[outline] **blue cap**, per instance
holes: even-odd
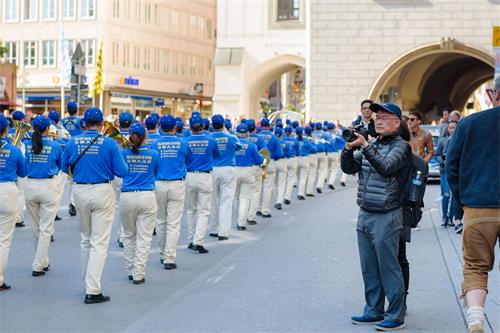
[[[76,102],[72,101],[68,103],[67,103],[66,107],[68,112],[72,115],[76,114],[78,110],[78,106]]]
[[[183,124],[182,120],[176,120],[177,131],[182,131],[182,130],[184,127],[184,122]]]
[[[232,123],[230,119],[225,119],[224,124],[225,128],[229,130],[232,128]]]
[[[324,131],[328,131],[328,126],[327,125],[323,125],[322,130]]]
[[[334,123],[330,122],[329,122],[327,126],[328,129],[331,130],[329,129],[334,129],[336,126]]]
[[[299,126],[300,127],[295,128],[297,129],[295,130],[297,135],[301,135],[303,132],[303,128]]]
[[[134,119],[133,115],[129,112],[122,112],[119,116],[119,120],[120,126],[124,127],[128,127],[129,126],[133,123]]]
[[[270,122],[268,118],[263,118],[261,121],[261,126],[266,127],[268,127],[270,124]]]
[[[86,127],[85,121],[84,118],[80,118],[79,122],[79,126],[83,129],[85,127]]]
[[[386,103],[382,104],[372,103],[369,108],[374,112],[376,113],[379,111],[383,111],[397,115],[400,120],[402,117],[402,113],[400,108],[398,105],[391,103]]]
[[[283,122],[281,118],[277,118],[276,120],[276,124],[282,124]]]
[[[277,135],[282,136],[283,134],[283,129],[280,127],[276,127],[275,131],[275,135]]]
[[[298,128],[300,124],[299,123],[298,121],[293,121],[292,124],[293,129],[294,128]]]
[[[310,126],[306,126],[304,129],[304,132],[308,135],[310,135],[312,132],[312,128]]]
[[[37,130],[42,132],[46,130],[50,125],[50,120],[44,116],[40,115],[37,115],[32,121],[33,128]]]
[[[85,123],[94,122],[101,123],[103,120],[103,114],[101,110],[99,108],[95,107],[91,107],[84,112],[84,118]]]
[[[282,122],[276,124],[276,128],[283,128],[284,126]]]
[[[254,131],[256,127],[255,126],[255,121],[252,119],[248,119],[246,122],[246,124],[248,128],[249,131]]]
[[[140,136],[143,136],[146,132],[146,128],[139,123],[140,122],[136,122],[134,123],[133,123],[129,130],[129,134],[135,133]]]
[[[246,124],[242,123],[237,126],[236,131],[238,133],[247,133],[248,131],[248,126]]]
[[[181,121],[182,122],[183,121],[181,117],[177,116],[176,118],[175,116],[175,119],[177,122]]]
[[[201,113],[197,111],[193,111],[191,115],[192,116],[196,116],[194,115],[201,117]]]
[[[9,127],[9,121],[5,118],[3,114],[0,114],[0,131],[2,131],[6,128]]]
[[[315,129],[319,130],[322,129],[322,123],[320,122],[316,122],[315,125]]]
[[[325,120],[323,123],[324,126],[327,126],[328,125],[328,121]]]
[[[219,128],[223,126],[224,124],[224,120],[223,116],[219,114],[216,114],[212,116],[212,123],[215,128]],[[204,119],[205,126],[207,125],[206,122],[209,119]]]
[[[150,114],[150,117],[153,117],[157,119],[157,123],[161,117],[159,113],[155,112],[154,112]]]
[[[171,115],[169,114],[170,115],[165,115],[161,117],[160,122],[161,128],[165,131],[170,131],[174,128],[177,123],[176,119]]]
[[[210,127],[210,120],[207,118],[203,118],[203,125],[205,130],[208,130]]]
[[[25,114],[21,111],[14,111],[12,114],[12,119],[15,120],[21,121],[22,120],[25,118]]]
[[[293,131],[292,127],[288,126],[284,129],[285,133],[292,133]]]
[[[287,124],[285,125],[291,125],[291,120],[290,119],[286,119],[285,123]]]
[[[49,112],[48,117],[48,118],[52,120],[53,122],[58,123],[60,119],[60,117],[58,112],[54,110],[53,110]]]
[[[189,120],[189,124],[191,128],[192,129],[196,128],[194,127],[203,126],[204,125],[203,120],[199,115],[193,114]]]
[[[145,121],[145,125],[147,129],[152,129],[156,128],[156,127],[158,123],[158,118],[155,116],[151,115],[147,117],[146,117]]]

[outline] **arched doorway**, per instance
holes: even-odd
[[[480,85],[489,80],[493,79],[494,69],[494,58],[493,54],[469,45],[458,42],[451,38],[443,38],[440,43],[430,44],[413,49],[400,56],[386,67],[375,82],[370,91],[369,98],[375,100],[390,101],[400,104],[405,111],[416,110],[421,111],[428,121],[438,119],[444,108],[454,108],[459,110],[463,109],[469,97]]]
[[[258,117],[259,103],[259,99],[272,82],[278,78],[283,74],[301,67],[305,69],[305,59],[300,56],[288,54],[279,55],[253,68],[245,80],[242,94],[240,102],[240,107],[244,114],[248,115],[253,118]]]

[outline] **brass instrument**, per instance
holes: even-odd
[[[264,158],[264,160],[261,166],[262,171],[261,173],[262,179],[265,179],[266,177],[266,171],[269,164],[271,160],[271,158],[269,150],[265,148],[261,148],[263,149],[259,150],[259,154],[263,156]]]
[[[22,139],[26,138],[28,136],[26,135],[31,129],[31,125],[17,120],[13,120],[16,130],[12,139],[12,144],[18,147],[20,147]]]
[[[120,143],[123,149],[130,148],[131,144],[127,136],[122,135],[119,130],[112,122],[108,121],[104,121],[104,125],[103,130],[102,129],[101,133],[103,136],[111,138]]]
[[[68,141],[71,137],[71,135],[63,126],[50,124],[52,125],[49,126],[48,136],[54,140],[61,139],[68,139]]]

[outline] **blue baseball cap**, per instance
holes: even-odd
[[[330,131],[330,129],[334,129],[336,126],[334,123],[330,122],[327,124],[327,127]]]
[[[176,118],[175,116],[175,120],[178,122],[181,121],[179,122],[183,122],[182,118],[178,116]]]
[[[53,110],[49,112],[48,117],[50,119],[54,122],[56,123],[59,122],[60,118],[59,113],[57,111]]]
[[[400,108],[398,105],[391,103],[377,104],[379,103],[372,103],[369,107],[372,111],[376,113],[379,111],[383,111],[394,114],[400,119],[402,118],[402,113]]]
[[[298,121],[293,121],[292,124],[293,129],[294,128],[298,128],[300,124],[299,123]]]
[[[84,114],[84,120],[87,124],[91,122],[101,123],[103,120],[103,114],[101,110],[99,108],[95,107],[91,107],[85,111]]]
[[[37,130],[42,132],[46,130],[50,125],[50,120],[46,117],[41,115],[37,115],[32,121],[33,128]]]
[[[201,113],[197,111],[193,111],[191,115],[192,116],[196,116],[194,115],[199,116],[201,117]]]
[[[68,103],[67,102],[66,108],[68,112],[72,115],[76,114],[78,110],[78,106],[76,102],[72,101]]]
[[[86,127],[85,121],[84,118],[80,118],[79,122],[79,126],[83,129],[85,127]]]
[[[170,131],[177,125],[178,125],[176,120],[173,116],[169,114],[170,115],[165,115],[161,117],[160,122],[161,128],[165,131]]]
[[[184,122],[183,124],[182,120],[176,120],[177,132],[182,132],[182,131],[184,127]]]
[[[129,130],[129,134],[135,133],[140,136],[143,136],[146,132],[146,128],[139,123],[140,122],[136,122],[134,123],[133,123]]]
[[[238,133],[243,133],[243,134],[248,132],[248,126],[246,124],[242,123],[237,126],[236,131]]]
[[[327,125],[323,125],[322,130],[324,131],[328,131],[328,126]]]
[[[133,115],[129,112],[122,112],[119,116],[119,120],[120,126],[124,127],[128,127],[129,126],[133,123],[134,119]]]
[[[276,128],[283,128],[284,126],[282,122],[278,123],[276,123]]]
[[[224,124],[224,120],[223,116],[219,114],[216,114],[212,116],[212,124],[215,128],[219,128],[223,126]],[[209,119],[205,120],[204,118],[205,127],[206,126],[206,122]]]
[[[190,128],[193,129],[197,127],[202,126],[204,125],[203,120],[199,115],[198,115],[195,114],[190,117],[189,122]]]
[[[267,127],[270,126],[270,122],[268,118],[263,118],[261,121],[260,125],[263,127]]]
[[[318,129],[322,129],[322,123],[320,122],[316,122],[315,125],[315,129],[320,130]]]
[[[299,126],[299,128],[298,126],[295,130],[297,135],[301,135],[303,132],[303,128]]]
[[[283,134],[283,129],[281,127],[277,127],[275,130],[275,135],[279,135],[282,136]]]
[[[210,127],[210,120],[207,118],[203,118],[203,125],[205,130],[208,130]]]
[[[145,121],[145,125],[147,129],[152,129],[156,128],[156,127],[158,123],[158,118],[155,116],[151,115],[151,116],[146,117]]]
[[[232,123],[230,119],[225,119],[224,121],[224,125],[226,129],[230,130],[232,127]]]
[[[283,122],[281,118],[277,118],[276,120],[276,124],[282,124]]]
[[[304,132],[308,135],[310,135],[312,132],[312,128],[310,126],[306,126],[304,129]]]
[[[285,125],[291,125],[291,120],[290,119],[286,119],[285,123],[287,124]]]
[[[159,121],[161,117],[159,113],[155,112],[154,112],[150,114],[150,117],[152,117],[156,118],[157,122]]]
[[[0,114],[0,131],[2,131],[6,128],[9,127],[9,121],[5,118],[3,114]]]
[[[292,127],[288,126],[284,129],[285,133],[292,133],[293,131]]]
[[[15,120],[21,121],[25,118],[25,114],[21,111],[14,111],[12,114],[12,119]]]
[[[255,130],[256,126],[255,128],[255,121],[252,119],[248,119],[246,122],[246,124],[248,128],[249,131],[251,131]]]

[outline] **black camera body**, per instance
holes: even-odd
[[[359,125],[354,126],[351,128],[344,129],[342,132],[342,136],[345,141],[347,142],[351,142],[355,141],[358,137],[353,133],[357,133],[361,135],[367,140],[368,140],[368,131],[364,128],[363,124],[359,124]]]

